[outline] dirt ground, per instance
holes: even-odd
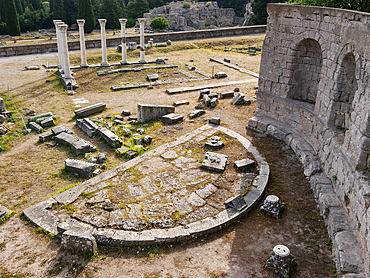
[[[44,234],[20,215],[22,210],[58,192],[67,186],[83,181],[63,171],[65,158],[81,158],[62,146],[52,147],[38,143],[38,134],[17,137],[7,141],[0,137],[0,145],[4,144],[7,150],[0,154],[0,203],[17,213],[4,224],[0,225],[0,274],[4,277],[212,277],[273,277],[263,267],[275,244],[285,244],[299,263],[290,277],[336,277],[331,252],[331,244],[308,183],[298,160],[290,149],[275,139],[246,132],[245,127],[249,118],[253,116],[256,106],[255,102],[248,106],[232,106],[229,100],[221,100],[217,108],[207,109],[207,114],[191,123],[188,118],[181,124],[183,129],[167,133],[157,132],[166,127],[159,125],[148,131],[154,136],[153,147],[165,143],[202,125],[212,116],[220,116],[224,126],[243,135],[251,141],[265,157],[271,168],[271,175],[266,194],[276,194],[287,206],[280,220],[268,217],[259,211],[262,202],[240,221],[212,235],[172,244],[121,248],[115,249],[99,247],[98,253],[90,257],[60,249],[60,240]],[[99,151],[107,154],[108,159],[107,168],[112,168],[125,162],[104,143],[96,138],[89,138],[74,125],[73,114],[77,104],[73,99],[83,98],[91,103],[105,102],[109,108],[98,117],[117,114],[126,108],[136,114],[136,103],[161,104],[171,104],[175,101],[187,99],[191,104],[175,108],[177,113],[187,115],[198,102],[199,91],[173,95],[166,94],[165,89],[170,88],[211,83],[215,80],[163,85],[150,90],[145,88],[113,92],[108,88],[130,79],[143,82],[150,70],[133,75],[120,74],[98,77],[94,70],[88,69],[74,72],[79,87],[75,96],[70,96],[64,91],[56,77],[50,77],[51,82],[45,82],[46,73],[43,69],[38,71],[21,71],[26,66],[57,63],[57,55],[53,53],[7,58],[0,58],[0,97],[6,99],[9,84],[11,101],[6,101],[7,106],[17,110],[26,107],[40,113],[51,111],[56,115],[58,122],[72,129],[76,135],[90,141],[98,147]],[[150,49],[147,60],[163,57],[168,59],[166,63],[179,65],[181,69],[193,58],[196,66],[210,73],[222,71],[228,74],[228,80],[249,79],[253,77],[209,61],[209,57],[228,58],[242,67],[258,72],[260,55],[252,56],[235,51],[223,52],[224,48],[262,44],[263,35],[246,37],[228,38],[175,43],[170,49]],[[248,97],[254,97],[257,80],[237,87]],[[99,50],[88,50],[89,61],[99,61]],[[113,48],[108,51],[111,60],[120,58]],[[78,65],[78,51],[71,54],[71,62]],[[233,90],[235,86],[214,89],[218,92]],[[19,117],[15,114],[16,123],[14,130],[19,129]],[[128,56],[137,59],[139,53],[133,52]]]

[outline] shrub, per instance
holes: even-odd
[[[182,8],[189,9],[191,7],[190,3],[184,2],[184,5],[183,3]]]
[[[150,24],[150,27],[155,30],[161,30],[168,29],[169,27],[168,21],[164,18],[160,17],[157,17],[152,20]]]

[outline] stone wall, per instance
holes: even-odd
[[[342,276],[346,277],[369,277],[370,241],[368,239],[370,227],[369,211],[370,203],[370,107],[370,50],[369,46],[370,36],[370,14],[346,10],[285,4],[269,4],[267,34],[263,45],[257,102],[256,118],[250,121],[250,127],[268,132],[285,141],[298,153],[301,147],[300,158],[306,169],[311,168],[308,175],[313,180],[316,174],[322,170],[331,183],[340,201],[340,207],[346,211],[354,238],[361,248],[357,255],[363,262],[359,268],[344,268],[339,255],[337,265],[339,274],[364,272],[366,276]],[[348,241],[340,241],[339,236],[344,228],[332,232],[331,236],[339,254]],[[329,213],[322,212],[328,225],[334,208],[339,209],[338,205],[327,205]],[[309,160],[313,161],[317,158],[321,166],[313,167]],[[319,204],[323,199],[320,194],[317,196]],[[297,135],[299,139],[291,140]],[[345,221],[339,218],[335,221]]]
[[[168,40],[174,41],[206,38],[221,37],[239,36],[260,33],[264,33],[266,29],[266,25],[261,25],[257,26],[251,26],[237,27],[223,28],[211,30],[201,30],[163,33],[145,34],[145,38],[146,41],[153,37],[155,43],[160,42],[165,42]],[[57,43],[55,42],[49,42],[33,44],[22,44],[16,45],[0,46],[0,57],[1,57],[32,54],[52,52],[57,52]],[[101,40],[100,39],[86,39],[86,48],[88,49],[101,47]],[[116,37],[107,38],[107,47],[117,47],[121,42],[120,36],[114,36]],[[68,41],[69,50],[80,50],[80,45],[79,40],[72,41]],[[139,35],[135,35],[133,36],[127,36],[126,41],[139,43]]]

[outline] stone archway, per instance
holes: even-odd
[[[344,134],[349,128],[351,120],[351,112],[353,111],[352,104],[354,97],[358,87],[356,76],[356,61],[355,57],[352,53],[348,53],[343,56],[342,60],[338,64],[338,68],[336,76],[335,83],[333,99],[331,113],[329,119],[329,125],[336,128],[339,132]]]
[[[304,39],[298,43],[294,60],[294,68],[290,82],[293,86],[290,93],[287,97],[297,100],[305,102],[312,104],[316,104],[316,98],[318,90],[318,86],[321,78],[321,71],[323,58],[322,55],[322,50],[320,44],[316,40],[312,39]]]

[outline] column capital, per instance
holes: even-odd
[[[66,24],[59,24],[58,26],[60,30],[62,33],[66,33],[67,31],[68,25]]]
[[[98,19],[98,21],[101,27],[105,27],[107,20],[105,19]]]
[[[62,20],[53,20],[54,25],[57,25],[58,23],[62,23]]]
[[[144,24],[145,22],[145,18],[138,18],[138,20],[140,24]]]
[[[83,27],[85,22],[85,19],[76,19],[77,24],[81,27]]]
[[[119,21],[121,25],[125,25],[127,21],[127,19],[119,19]]]

